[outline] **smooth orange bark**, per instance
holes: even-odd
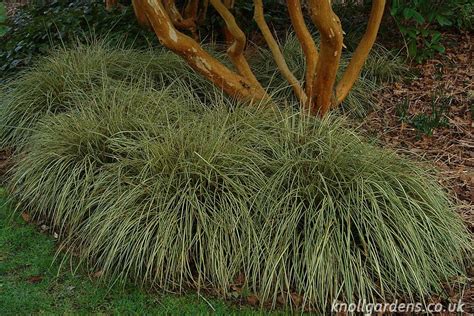
[[[140,25],[144,27],[150,27],[150,25],[147,17],[146,16],[145,11],[140,8],[137,0],[132,0],[132,5],[134,12],[135,15],[139,24]]]
[[[244,55],[244,52],[246,44],[246,37],[244,33],[240,28],[236,22],[234,17],[225,4],[220,0],[210,0],[211,5],[213,6],[223,19],[226,24],[226,28],[231,35],[230,39],[234,40],[233,41],[227,52],[232,62],[240,74],[248,80],[256,87],[263,89],[252,71]]]
[[[338,84],[336,90],[336,96],[337,100],[335,105],[339,105],[346,98],[354,84],[360,76],[360,73],[375,42],[382,19],[384,12],[386,1],[384,0],[373,0],[372,4],[372,8],[366,31],[353,55],[351,60],[342,78]]]
[[[194,18],[183,18],[180,12],[176,6],[176,0],[163,0],[164,7],[172,21],[175,27],[180,30],[186,30],[191,32],[194,38],[198,37],[197,36],[196,31],[196,24]]]
[[[254,14],[254,18],[260,30],[264,37],[266,42],[269,47],[275,61],[280,71],[284,77],[289,83],[297,97],[302,104],[306,104],[308,99],[307,95],[297,79],[291,71],[288,66],[276,40],[275,39],[268,25],[265,20],[262,0],[254,0],[254,5],[255,9]]]
[[[246,36],[240,28],[231,11],[235,0],[186,0],[182,12],[177,8],[175,0],[132,0],[134,9],[140,24],[151,25],[161,43],[184,58],[189,65],[228,94],[247,101],[269,99],[268,95],[257,79],[244,55],[247,42]],[[253,0],[255,9],[254,18],[267,44],[280,71],[290,84],[298,98],[310,114],[323,116],[334,106],[340,104],[346,97],[356,81],[374,43],[383,16],[386,0],[373,0],[371,13],[366,31],[339,83],[336,86],[336,76],[340,66],[343,44],[343,32],[340,21],[332,9],[331,0],[307,0],[310,18],[320,33],[320,46],[319,53],[315,42],[305,23],[301,0],[286,0],[290,19],[305,56],[306,64],[304,88],[288,67],[280,48],[265,19],[262,0]],[[225,29],[229,42],[228,56],[237,71],[233,71],[206,52],[197,41],[182,33],[178,29],[191,30],[195,36],[196,23],[204,21],[210,3],[225,22]],[[106,4],[116,3],[116,0],[106,0]]]
[[[305,88],[308,99],[305,106],[309,108],[312,103],[313,91],[313,86],[316,73],[316,68],[319,55],[318,50],[314,41],[313,37],[307,27],[305,22],[300,0],[287,0],[288,11],[296,35],[302,47],[306,61],[305,84]]]
[[[308,0],[310,11],[311,19],[318,29],[321,39],[320,55],[316,67],[316,78],[313,84],[314,89],[311,110],[311,114],[318,114],[322,116],[326,114],[335,102],[334,91],[333,91],[336,79],[337,72],[339,68],[343,44],[343,33],[340,21],[333,11],[331,5],[330,0]]]
[[[261,100],[267,98],[266,92],[260,87],[256,87],[246,78],[230,70],[216,59],[209,54],[193,39],[178,31],[174,26],[171,19],[168,15],[161,0],[135,0],[137,10],[143,10],[145,13],[155,33],[162,44],[185,59],[188,64],[195,70],[221,88],[228,94],[247,101]]]

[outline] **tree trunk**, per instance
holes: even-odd
[[[314,95],[313,104],[311,108],[311,114],[325,115],[331,107],[336,102],[333,89],[335,84],[337,72],[339,68],[343,44],[343,33],[340,21],[333,11],[329,0],[309,0],[311,19],[318,29],[321,36],[321,42],[320,53],[316,68],[316,78],[313,84],[314,90]]]
[[[384,12],[385,4],[386,0],[373,0],[371,13],[366,31],[357,48],[345,72],[336,89],[337,100],[336,105],[339,105],[347,96],[360,75],[360,73],[375,42]]]
[[[243,76],[237,74],[230,70],[216,59],[209,54],[193,39],[178,31],[174,26],[170,18],[165,9],[161,0],[134,0],[137,10],[144,12],[154,31],[161,43],[166,47],[183,57],[190,66],[202,75],[207,78],[229,95],[248,101],[261,100],[267,98],[266,92],[260,85],[256,86],[249,80]]]
[[[111,10],[118,4],[118,0],[105,0],[105,4],[106,10]]]
[[[249,102],[269,99],[268,95],[255,76],[244,55],[247,40],[231,11],[235,0],[186,0],[182,11],[177,8],[176,0],[132,0],[139,24],[151,26],[162,44],[182,57],[194,69],[230,95]],[[386,0],[373,0],[371,13],[366,31],[340,81],[336,87],[336,76],[340,66],[343,44],[343,32],[340,21],[332,9],[331,0],[307,0],[310,16],[320,34],[321,42],[319,51],[305,23],[301,0],[286,0],[289,14],[294,30],[303,50],[306,61],[305,84],[304,88],[288,67],[280,48],[265,19],[262,0],[253,0],[255,9],[254,18],[268,46],[279,69],[308,113],[323,116],[333,107],[341,103],[346,97],[356,81],[374,43],[384,11]],[[190,31],[197,38],[196,24],[203,21],[210,3],[226,24],[225,29],[230,46],[227,53],[236,70],[230,69],[204,50],[196,40],[178,30]],[[106,4],[109,9],[116,4],[116,0],[106,0]]]

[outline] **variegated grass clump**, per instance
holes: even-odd
[[[75,107],[75,102],[71,99],[77,92],[90,91],[103,85],[104,80],[116,80],[118,85],[122,81],[139,83],[146,79],[148,86],[161,89],[180,91],[180,86],[185,85],[193,95],[208,104],[218,103],[224,98],[229,102],[235,104],[235,100],[223,96],[221,91],[193,70],[176,55],[170,51],[160,50],[139,51],[122,47],[112,46],[105,41],[90,40],[92,44],[79,44],[73,48],[60,48],[48,56],[38,60],[32,68],[0,88],[0,147],[5,148],[20,149],[26,143],[37,123],[43,116],[65,112]],[[362,115],[375,106],[372,94],[377,88],[377,84],[397,77],[404,69],[402,64],[385,50],[377,49],[369,58],[361,78],[345,102],[343,107],[345,111]],[[293,104],[291,89],[279,73],[268,49],[259,49],[258,53],[250,59],[257,76],[277,102]],[[294,35],[290,35],[282,45],[282,50],[292,71],[300,78],[304,77],[305,60],[299,43]],[[215,56],[222,61],[222,54],[217,47],[209,47]],[[343,58],[343,63],[347,64],[347,58]]]
[[[375,97],[375,93],[385,84],[398,80],[409,73],[408,68],[403,59],[399,55],[394,53],[379,45],[375,45],[363,67],[361,74],[355,85],[342,105],[342,111],[358,117],[362,117],[378,106],[378,101]],[[286,80],[278,70],[271,53],[268,49],[260,47],[252,48],[257,52],[248,59],[255,72],[258,79],[272,94],[277,99],[281,102],[287,102],[291,98],[294,103],[297,99],[292,94],[292,89]],[[281,49],[289,68],[300,81],[304,80],[306,65],[306,61],[300,44],[294,33],[289,33],[285,39],[281,44]],[[338,75],[339,78],[347,66],[351,56],[343,53],[341,61],[341,70]]]
[[[366,143],[339,119],[329,118],[322,120],[287,111],[235,106],[226,98],[216,99],[215,104],[206,104],[184,85],[171,90],[150,88],[146,84],[120,83],[105,79],[102,85],[89,91],[76,91],[70,98],[73,107],[59,114],[43,116],[35,126],[10,176],[10,190],[19,210],[27,210],[35,218],[44,220],[58,233],[64,250],[75,254],[94,271],[101,271],[112,279],[131,280],[146,286],[157,286],[166,290],[211,289],[225,298],[238,275],[242,275],[247,293],[255,293],[262,303],[284,301],[289,305],[326,311],[334,299],[349,302],[364,299],[420,298],[441,291],[443,283],[463,274],[463,260],[472,247],[471,240],[447,195],[424,168],[391,152]],[[302,299],[296,303],[295,294]]]
[[[46,57],[41,57],[31,68],[17,76],[0,88],[0,147],[5,148],[20,149],[24,145],[34,129],[36,124],[43,116],[65,112],[75,107],[73,97],[78,91],[87,93],[103,85],[104,80],[109,81],[117,81],[117,85],[124,81],[140,84],[144,81],[150,86],[160,89],[171,89],[175,86],[185,85],[193,88],[194,95],[207,100],[212,100],[217,93],[212,85],[198,75],[182,62],[180,58],[171,52],[159,50],[140,51],[122,47],[112,46],[105,41],[91,40],[93,44],[79,44],[72,48],[59,48]]]

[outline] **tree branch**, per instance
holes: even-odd
[[[336,103],[335,97],[333,91],[337,73],[339,67],[343,44],[343,34],[340,21],[333,11],[330,0],[307,0],[310,7],[310,14],[313,22],[319,30],[321,37],[321,43],[320,54],[316,68],[316,78],[314,82],[314,98],[311,110],[311,114],[318,114],[322,116],[326,114],[332,105]]]
[[[229,30],[227,26],[228,25],[224,26],[222,32],[224,36],[225,40],[225,44],[226,43],[230,45],[233,43],[234,39],[233,35],[232,34]],[[230,11],[231,10],[234,8],[235,2],[232,0],[222,0],[223,5]]]
[[[305,83],[306,87],[305,88],[308,99],[306,106],[312,103],[313,89],[313,85],[316,73],[316,68],[319,55],[315,42],[305,23],[300,0],[287,0],[287,5],[290,19],[305,56],[306,62]]]
[[[183,57],[190,66],[202,75],[224,90],[228,94],[247,101],[268,99],[268,94],[259,86],[255,86],[246,78],[237,74],[229,69],[209,54],[193,39],[178,31],[174,26],[163,5],[162,0],[136,0],[137,10],[141,11],[145,13],[160,42],[166,47]]]
[[[384,12],[386,1],[384,0],[372,0],[372,8],[366,31],[353,55],[352,59],[347,67],[343,76],[336,88],[336,92],[337,100],[336,105],[342,103],[349,93],[349,92],[359,77],[360,73],[375,42]]]
[[[254,18],[265,39],[267,44],[271,51],[274,59],[278,67],[282,74],[289,83],[300,101],[303,105],[307,103],[308,98],[305,92],[297,79],[291,71],[288,66],[276,40],[275,39],[265,20],[262,0],[254,0],[254,4],[255,8],[254,13]]]
[[[132,0],[132,5],[138,24],[144,27],[150,27],[150,23],[149,22],[144,11],[140,9],[139,5],[137,0]]]
[[[196,32],[197,28],[194,19],[190,18],[184,19],[176,6],[176,0],[163,0],[164,6],[165,9],[172,21],[174,26],[179,29],[182,30],[186,30],[190,31],[194,38],[197,38],[197,34]]]
[[[263,89],[253,73],[244,55],[244,51],[246,44],[246,37],[245,35],[236,22],[234,17],[227,7],[223,4],[221,0],[210,0],[211,5],[212,5],[223,19],[226,24],[228,30],[233,37],[233,41],[232,45],[228,48],[228,54],[231,61],[237,69],[239,73],[250,81],[254,86],[259,87],[263,90]]]

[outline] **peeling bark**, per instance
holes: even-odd
[[[171,19],[168,15],[161,0],[136,0],[135,2],[137,9],[145,13],[155,33],[162,44],[179,55],[194,69],[199,73],[211,81],[226,93],[237,98],[249,101],[262,100],[268,98],[266,92],[260,87],[256,87],[246,78],[233,72],[205,51],[200,44],[190,37],[178,31],[174,26]]]
[[[246,36],[237,23],[231,11],[236,0],[185,0],[181,11],[177,8],[176,0],[132,0],[135,13],[140,24],[151,26],[162,44],[184,58],[189,65],[228,94],[237,98],[249,101],[269,99],[269,97],[253,73],[244,54],[247,42]],[[290,19],[305,56],[306,64],[304,88],[288,67],[280,48],[265,19],[262,0],[253,0],[255,9],[254,18],[271,52],[279,70],[292,87],[294,92],[305,108],[311,114],[324,116],[331,107],[341,103],[355,83],[375,41],[387,0],[373,0],[371,13],[366,31],[340,81],[336,87],[336,76],[339,68],[343,45],[343,32],[340,21],[332,9],[331,0],[307,0],[311,19],[319,31],[321,40],[319,53],[316,44],[305,22],[301,0],[286,0]],[[196,25],[204,21],[207,12],[210,3],[225,22],[225,32],[229,41],[228,56],[237,71],[230,69],[206,52],[196,40],[178,30],[189,30],[197,38]],[[106,5],[113,6],[117,0],[106,0]]]
[[[313,22],[316,26],[321,36],[321,41],[320,54],[316,68],[316,78],[313,84],[314,89],[313,102],[311,109],[311,114],[318,114],[322,116],[328,112],[332,105],[336,103],[335,97],[333,91],[336,79],[337,72],[339,68],[343,44],[343,33],[340,21],[333,11],[331,5],[330,0],[309,0],[310,10],[310,14]]]

